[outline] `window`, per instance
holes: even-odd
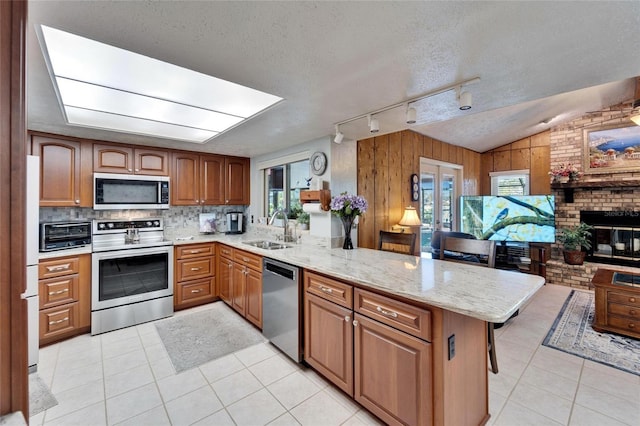
[[[264,180],[266,184],[265,205],[265,211],[269,218],[277,209],[286,209],[290,218],[295,218],[302,208],[300,201],[300,189],[307,189],[307,179],[309,175],[309,160],[303,160],[276,166],[264,169]]]
[[[490,173],[491,181],[491,195],[529,195],[529,170],[516,170],[518,171],[498,172]]]

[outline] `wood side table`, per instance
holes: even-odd
[[[598,269],[591,282],[595,290],[595,316],[592,326],[594,330],[601,332],[611,332],[640,339],[640,274],[635,274],[624,271],[619,271],[607,269]]]

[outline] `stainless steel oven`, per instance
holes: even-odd
[[[141,219],[139,220],[94,220],[93,226],[94,238],[92,261],[92,319],[91,334],[97,334],[142,323],[173,315],[173,248],[170,242],[163,240],[162,219]]]

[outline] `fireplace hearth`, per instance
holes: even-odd
[[[640,267],[640,211],[622,210],[624,211],[580,211],[580,221],[593,226],[591,242],[591,248],[587,252],[586,260],[601,263]]]

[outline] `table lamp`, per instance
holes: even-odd
[[[412,206],[405,207],[405,209],[402,217],[398,224],[402,227],[404,233],[404,227],[419,226],[423,225],[417,213],[416,209]]]

